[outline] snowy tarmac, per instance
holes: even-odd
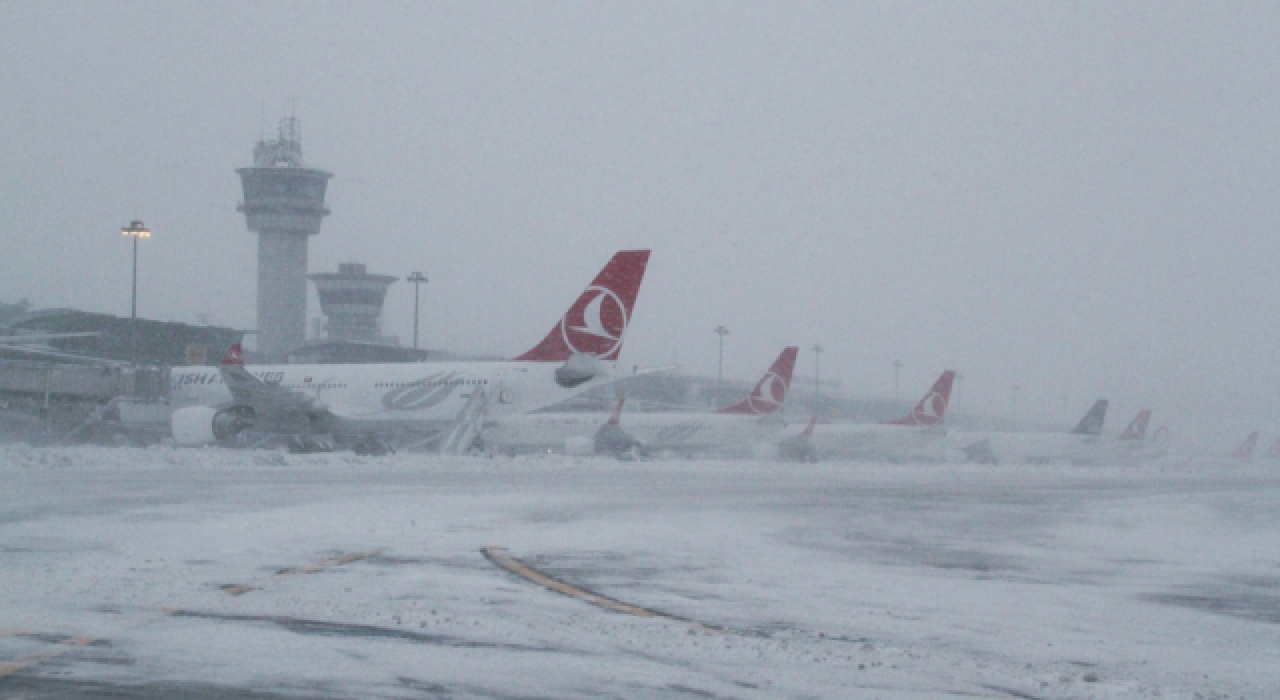
[[[983,467],[963,465],[776,464],[741,461],[619,462],[605,459],[304,456],[217,450],[8,447],[0,455],[0,698],[425,698],[1280,698],[1280,465],[1174,464],[1133,467]]]

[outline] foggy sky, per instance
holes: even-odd
[[[958,407],[1007,415],[1015,382],[1021,414],[1070,425],[1098,395],[1112,398],[1111,431],[1148,405],[1183,438],[1226,450],[1256,426],[1270,439],[1280,432],[1280,332],[1272,272],[1278,268],[1280,9],[1275,3],[1003,3],[268,3],[0,3],[0,300],[128,314],[130,253],[118,227],[139,217],[154,229],[140,260],[140,315],[254,328],[256,243],[235,208],[242,195],[234,168],[250,165],[253,143],[292,107],[300,118],[307,163],[334,172],[323,233],[311,240],[311,272],[358,260],[377,273],[427,272],[423,334],[429,346],[513,356],[537,342],[615,249],[647,247],[655,251],[623,354],[627,364],[682,364],[713,373],[718,324],[727,324],[726,375],[756,377],[786,343],[805,347],[798,372],[813,376],[813,343],[824,345],[823,372],[867,394],[892,393],[892,360],[901,357],[903,396],[920,395],[943,368],[959,368]],[[411,339],[412,286],[393,285],[383,319],[386,330]]]

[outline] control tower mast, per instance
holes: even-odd
[[[245,214],[247,228],[258,235],[257,350],[269,361],[284,361],[286,354],[305,343],[307,287],[308,237],[319,233],[323,217],[331,213],[324,204],[327,182],[333,175],[329,172],[305,167],[302,158],[298,120],[291,116],[280,120],[277,141],[258,141],[254,149],[254,166],[235,170],[241,176],[244,198],[238,209]]]

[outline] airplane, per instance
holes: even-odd
[[[646,413],[622,415],[622,397],[608,419],[602,413],[530,413],[486,421],[480,438],[485,448],[504,453],[553,452],[560,451],[573,455],[608,454],[648,454],[662,452],[688,454],[749,449],[751,443],[784,427],[779,415],[789,389],[799,347],[786,347],[746,398],[735,404],[710,413]]]
[[[946,432],[943,423],[955,378],[957,372],[949,370],[943,372],[924,396],[907,415],[883,424],[816,424],[813,420],[802,434],[784,437],[778,444],[779,457],[785,459],[789,456],[806,461],[834,459],[898,461],[933,458],[939,461],[945,458],[945,452],[941,450],[935,455],[928,454],[930,446],[945,438]]]
[[[1255,430],[1248,435],[1243,443],[1234,451],[1227,456],[1246,463],[1253,461],[1259,436],[1259,431]]]
[[[538,345],[511,360],[495,362],[452,362],[244,366],[241,347],[233,346],[219,367],[177,367],[171,371],[171,430],[176,445],[197,445],[232,442],[249,433],[292,436],[298,449],[325,449],[324,435],[341,444],[393,439],[416,446],[433,445],[441,451],[465,452],[484,418],[520,414],[557,403],[615,379],[620,353],[651,251],[618,251]]]
[[[1098,446],[1109,403],[1108,399],[1098,399],[1070,433],[955,432],[948,437],[950,449],[963,454],[967,461],[991,464],[1008,463],[1047,464],[1062,461],[1074,463],[1092,462],[1098,458]]]
[[[1280,438],[1276,438],[1278,439],[1264,452],[1263,457],[1267,459],[1280,459]]]
[[[1164,456],[1167,452],[1167,428],[1162,427],[1150,440],[1145,439],[1152,411],[1148,408],[1139,412],[1123,432],[1110,443],[1103,441],[1099,444],[1099,458],[1118,463],[1149,462]]]

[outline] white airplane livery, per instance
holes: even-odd
[[[964,455],[967,461],[995,464],[1004,463],[1044,464],[1063,462],[1084,464],[1097,462],[1105,453],[1106,443],[1101,436],[1109,403],[1108,399],[1098,399],[1070,433],[957,432],[948,437],[952,449]]]
[[[171,372],[172,431],[176,444],[195,445],[229,440],[244,432],[301,436],[326,435],[341,443],[373,436],[402,438],[435,445],[442,450],[466,450],[485,418],[519,414],[557,403],[615,378],[616,366],[650,254],[648,250],[618,252],[537,346],[510,361],[478,362],[245,366],[238,345],[230,350],[220,367],[179,367]]]
[[[927,393],[906,416],[884,424],[818,424],[814,421],[799,434],[784,437],[779,444],[779,455],[783,458],[807,461],[840,459],[897,461],[921,459],[935,459],[939,461],[945,458],[945,448],[938,448],[936,456],[928,450],[933,444],[942,445],[946,434],[943,423],[956,373],[949,370],[942,373]]]
[[[647,413],[622,415],[622,399],[612,415],[600,413],[534,413],[487,420],[480,439],[486,447],[501,452],[564,452],[577,455],[670,452],[688,454],[747,448],[754,442],[784,427],[777,415],[785,402],[798,352],[798,347],[786,347],[746,398],[738,403],[711,413]]]

